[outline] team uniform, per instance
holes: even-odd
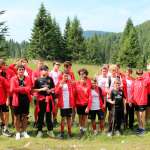
[[[112,101],[115,101],[115,103],[112,107],[111,110],[113,115],[112,116],[112,122],[110,127],[109,132],[112,132],[112,130],[119,131],[120,133],[121,125],[122,121],[124,117],[124,97],[125,99],[124,93],[122,89],[117,90],[113,89],[111,92],[110,97]],[[114,121],[114,125],[113,123]]]
[[[126,87],[126,108],[127,112],[125,117],[126,127],[129,126],[130,129],[133,129],[134,117],[134,105],[132,102],[130,105],[130,99],[132,99],[131,88],[132,85],[134,81],[134,78],[130,77],[125,77]]]
[[[131,93],[132,95],[130,101],[135,104],[135,110],[138,111],[145,111],[147,104],[148,100],[147,102],[147,97],[148,91],[149,81],[146,79],[142,77],[139,77],[135,79],[131,87]]]
[[[37,104],[38,118],[37,123],[38,131],[42,131],[43,121],[44,123],[44,117],[46,113],[46,123],[48,130],[49,131],[53,130],[52,116],[52,112],[56,111],[54,109],[54,97],[55,97],[54,93],[50,93],[49,95],[46,91],[40,91],[39,93],[38,91],[37,98]],[[51,77],[42,77],[38,78],[35,82],[34,89],[39,89],[44,87],[48,87],[50,89],[55,88],[54,83]]]
[[[91,89],[90,94],[89,100],[88,103],[88,109],[90,110],[89,112],[90,118],[91,120],[95,120],[96,119],[96,115],[98,116],[98,120],[103,120],[104,118],[104,114],[103,110],[104,112],[103,103],[103,97],[107,94],[102,93],[102,90],[98,87],[95,89]]]
[[[88,84],[84,84],[79,81],[77,81],[75,85],[75,97],[76,97],[75,101],[77,110],[77,114],[80,115],[87,115],[87,113],[85,113],[85,110],[88,104],[90,89],[89,85]]]

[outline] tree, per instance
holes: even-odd
[[[77,60],[81,60],[83,56],[85,53],[85,43],[83,35],[83,31],[80,25],[80,23],[78,19],[77,18],[76,16],[71,23],[70,26],[70,27],[68,31],[68,36],[67,43],[66,43],[68,51],[71,52],[71,59],[77,61]]]
[[[119,53],[118,58],[119,63],[124,66],[128,66],[129,65],[134,68],[140,66],[138,65],[143,65],[143,58],[141,59],[142,54],[141,49],[139,44],[138,35],[136,30],[132,23],[131,19],[128,19],[127,24],[123,33],[121,40]]]
[[[68,17],[66,22],[65,27],[63,39],[64,45],[64,58],[65,60],[69,60],[73,57],[71,55],[72,51],[73,50],[69,49],[68,45],[69,41],[69,34],[71,23],[70,18]]]
[[[43,3],[41,6],[39,10],[39,12],[35,20],[34,25],[32,32],[30,43],[29,51],[28,54],[29,56],[34,58],[36,57],[49,58],[53,58],[49,56],[53,55],[53,26],[51,17],[49,13],[48,14],[45,8]]]
[[[8,29],[6,25],[5,26],[5,21],[1,21],[3,22],[0,22],[0,57],[3,58],[7,57],[8,52],[7,54],[8,50],[7,45],[5,40],[5,36],[7,32]],[[0,16],[4,14],[6,12],[4,11],[0,11]]]

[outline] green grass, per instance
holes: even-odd
[[[125,131],[123,135],[119,137],[114,136],[113,138],[108,138],[105,134],[96,136],[93,136],[90,131],[87,134],[84,138],[80,139],[78,137],[79,132],[79,128],[77,127],[73,127],[73,136],[75,136],[71,139],[67,139],[61,140],[57,138],[56,139],[52,139],[46,136],[46,127],[45,129],[44,127],[45,135],[43,138],[36,138],[36,131],[37,130],[32,127],[33,123],[33,104],[31,107],[31,111],[29,119],[30,120],[30,124],[28,128],[29,133],[32,137],[29,139],[21,139],[20,141],[16,141],[14,137],[8,138],[1,135],[0,138],[0,150],[56,150],[92,150],[142,150],[149,150],[150,144],[150,132],[146,132],[145,136],[140,137],[135,135],[134,132],[129,131],[129,130]],[[88,69],[89,71],[89,75],[91,78],[94,74],[98,72],[99,68],[99,66],[86,65],[73,64],[73,71],[75,72],[76,78],[78,78],[77,71],[78,69],[83,67]],[[31,68],[35,68],[36,63],[34,62],[36,61],[31,61],[30,64]],[[59,133],[59,126],[58,128],[54,128],[54,131],[57,136]],[[52,68],[52,63],[50,62],[46,62],[48,65],[51,70]],[[8,60],[9,63],[15,61],[13,60]],[[15,132],[14,128],[10,128],[11,130]],[[78,120],[78,118],[75,119]]]

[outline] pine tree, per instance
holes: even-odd
[[[128,19],[127,24],[123,33],[121,40],[119,53],[118,58],[119,63],[124,66],[126,66],[130,65],[130,66],[135,68],[136,67],[143,65],[143,61],[142,54],[139,43],[137,31],[136,31],[135,27],[134,27],[132,22],[131,19]]]
[[[0,56],[1,58],[5,58],[8,57],[8,48],[5,40],[5,36],[7,32],[8,29],[6,25],[5,26],[5,21],[1,21],[3,22],[0,22]],[[0,11],[0,16],[4,14],[6,12],[4,11]]]
[[[43,3],[41,6],[39,10],[39,12],[35,20],[34,25],[32,32],[32,36],[30,42],[30,46],[29,50],[28,55],[34,58],[37,57],[47,58],[51,58],[51,54],[53,50],[53,26],[51,17],[49,13],[48,14],[45,8]]]
[[[71,54],[71,59],[76,61],[77,60],[81,60],[85,52],[85,44],[83,35],[83,31],[80,25],[80,23],[78,19],[77,18],[76,16],[71,23],[70,27],[68,31],[68,36],[67,47],[69,52],[70,50]]]
[[[69,32],[71,24],[70,18],[68,17],[66,22],[65,27],[63,39],[64,45],[64,58],[65,60],[69,60],[73,57],[71,55],[72,51],[73,50],[69,49],[68,45],[69,41],[68,43],[69,39]]]

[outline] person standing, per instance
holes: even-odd
[[[27,138],[29,138],[30,137],[26,131],[28,123],[29,106],[31,99],[31,94],[30,96],[31,88],[31,81],[29,77],[24,76],[25,67],[22,65],[18,65],[17,68],[17,76],[15,76],[11,78],[10,87],[10,91],[12,94],[12,106],[14,110],[14,123],[16,131],[16,140],[20,140],[21,136]]]

